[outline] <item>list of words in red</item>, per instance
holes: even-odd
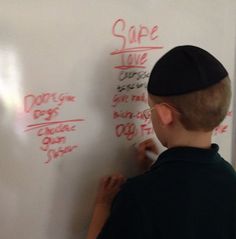
[[[148,62],[151,54],[154,50],[156,55],[159,56],[157,51],[161,51],[163,47],[159,42],[159,26],[157,25],[148,26],[143,24],[132,25],[124,19],[117,19],[112,26],[112,35],[115,42],[118,43],[118,49],[116,49],[110,53],[112,57],[116,57],[117,64],[113,68],[119,71],[118,78],[118,83],[116,86],[115,93],[112,99],[113,119],[115,122],[115,133],[116,137],[124,137],[129,141],[134,139],[152,134],[153,130],[150,119],[145,119],[143,115],[143,111],[138,110],[142,108],[149,108],[147,103],[148,100],[146,88],[150,73],[147,69]],[[213,135],[216,136],[227,133],[229,131],[228,118],[232,118],[232,111],[228,111],[225,122],[224,120],[219,126],[214,129]]]
[[[76,119],[72,119],[60,120],[60,117],[62,108],[69,104],[72,104],[76,103],[76,97],[67,93],[61,93],[47,92],[39,94],[29,94],[24,97],[24,113],[30,115],[31,124],[27,125],[25,132],[29,132],[34,131],[36,136],[40,138],[41,142],[39,147],[41,151],[45,152],[47,158],[45,161],[47,164],[54,160],[72,152],[79,146],[78,143],[68,143],[68,135],[76,132],[78,123],[85,120],[80,118]]]
[[[117,63],[114,67],[114,69],[119,71],[118,78],[118,83],[116,86],[115,93],[112,99],[113,119],[115,122],[115,133],[116,137],[123,137],[129,141],[139,137],[147,136],[153,133],[152,125],[150,119],[145,119],[143,113],[144,109],[148,108],[148,102],[146,89],[147,87],[147,81],[151,73],[146,69],[151,52],[160,50],[164,47],[159,44],[159,29],[158,25],[148,26],[143,24],[133,25],[129,24],[125,19],[117,19],[112,26],[112,35],[114,39],[119,45],[119,47],[110,53],[112,57],[115,57]]]

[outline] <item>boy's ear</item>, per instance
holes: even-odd
[[[173,122],[174,118],[172,110],[167,105],[163,104],[158,104],[154,106],[156,107],[155,108],[159,117],[161,121],[162,125],[166,126],[171,124]]]

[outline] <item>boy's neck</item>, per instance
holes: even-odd
[[[206,149],[211,147],[211,142],[212,132],[205,132],[187,131],[182,131],[180,132],[175,134],[171,136],[167,146],[169,148],[184,146],[187,147],[206,148]]]

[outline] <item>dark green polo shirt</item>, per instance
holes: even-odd
[[[219,147],[214,143],[210,149],[203,149],[188,147],[178,147],[169,149],[162,153],[149,171],[142,175],[128,180],[121,189],[113,203],[110,216],[97,239],[187,239],[236,239],[236,174],[232,166],[221,157],[218,152]]]

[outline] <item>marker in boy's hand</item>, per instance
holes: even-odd
[[[149,151],[157,155],[159,154],[158,149],[156,144],[153,139],[150,138],[140,143],[136,146],[137,150],[137,156],[136,156],[139,169],[143,172],[147,171],[151,166],[153,164],[153,160],[148,157],[147,155],[147,151]]]

